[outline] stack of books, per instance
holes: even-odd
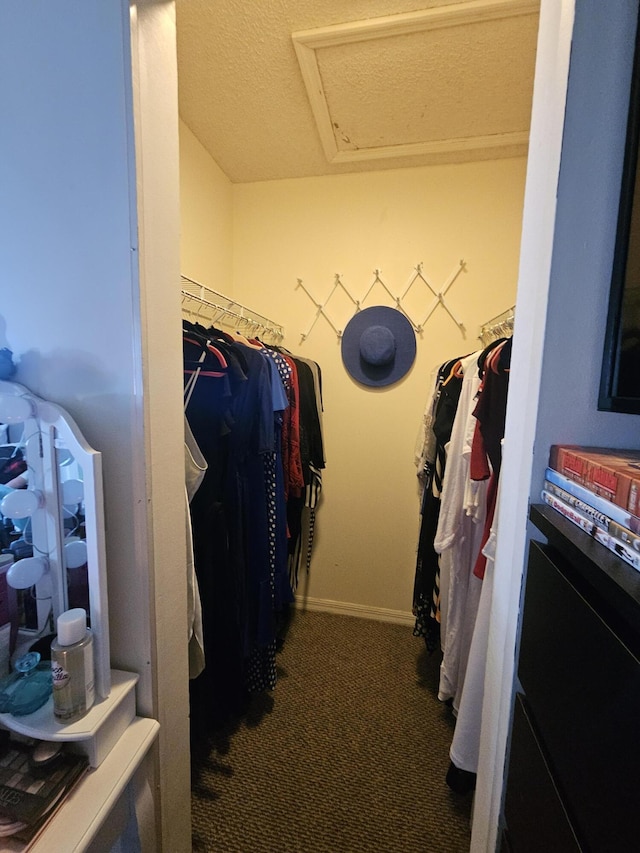
[[[586,532],[634,568],[640,571],[640,451],[586,447],[570,445],[554,445],[551,449],[542,496],[543,501]]]

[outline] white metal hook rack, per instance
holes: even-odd
[[[302,279],[298,278],[296,287],[300,287],[312,301],[316,307],[316,315],[309,328],[306,333],[302,333],[301,337],[301,341],[305,340],[312,330],[320,316],[324,316],[331,327],[337,335],[339,339],[342,337],[342,330],[336,327],[329,316],[325,311],[326,306],[338,288],[341,288],[347,296],[356,306],[356,310],[360,310],[360,302],[354,298],[342,282],[339,274],[335,274],[333,287],[324,303],[318,303],[309,291],[304,284]]]
[[[182,309],[184,314],[196,318],[202,317],[213,324],[222,323],[232,326],[240,331],[247,331],[251,336],[259,334],[278,342],[284,338],[284,327],[278,323],[232,299],[185,276],[181,276],[182,291]]]
[[[301,334],[301,343],[307,339],[320,317],[323,316],[340,340],[344,331],[332,320],[326,309],[331,299],[338,289],[342,290],[354,305],[356,313],[361,310],[376,285],[380,285],[394,302],[396,307],[411,323],[416,333],[421,333],[426,323],[440,305],[465,337],[465,326],[457,318],[443,299],[462,271],[466,270],[465,260],[460,260],[457,266],[445,282],[444,286],[440,290],[436,290],[430,283],[423,273],[421,262],[416,266],[403,292],[400,296],[395,295],[383,280],[379,269],[375,269],[373,280],[361,299],[356,299],[342,281],[339,273],[335,274],[333,286],[324,302],[318,302],[299,277],[296,287],[302,289],[315,306],[316,310],[315,317],[306,331]],[[405,308],[403,303],[416,281],[421,281],[429,290],[435,298],[421,323],[416,323]]]
[[[417,333],[422,332],[425,324],[439,305],[444,309],[465,336],[465,329],[463,323],[459,321],[444,301],[444,297],[451,287],[461,272],[466,269],[465,261],[461,259],[458,265],[453,271],[440,290],[436,291],[425,277],[422,271],[423,264],[419,263],[416,267],[404,292],[399,300],[405,299],[415,282],[419,280],[431,291],[435,298],[426,315],[422,323],[414,327]]]

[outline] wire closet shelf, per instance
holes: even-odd
[[[487,345],[498,338],[505,337],[512,335],[513,331],[515,316],[515,306],[513,306],[489,320],[481,326],[479,338],[483,345]]]
[[[249,337],[259,337],[268,339],[273,343],[279,343],[284,337],[284,327],[260,313],[227,296],[185,276],[181,276],[182,310],[184,316],[193,320],[205,320],[213,324],[222,324],[233,328]]]

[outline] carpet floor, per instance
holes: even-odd
[[[445,783],[453,725],[451,711],[437,700],[439,657],[427,655],[423,641],[413,637],[409,627],[332,614],[297,611],[278,657],[278,683],[273,693],[254,697],[246,715],[218,732],[192,758],[192,804],[193,850],[205,853],[468,853],[470,840],[471,795],[455,794]]]

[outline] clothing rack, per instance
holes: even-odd
[[[487,345],[492,341],[498,338],[512,335],[515,316],[515,305],[506,310],[492,318],[482,325],[479,336],[478,336],[483,345]]]
[[[182,308],[183,314],[190,319],[205,319],[213,324],[223,324],[234,328],[250,337],[259,336],[270,339],[274,343],[280,342],[284,337],[284,327],[278,323],[232,299],[185,276],[181,276]]]

